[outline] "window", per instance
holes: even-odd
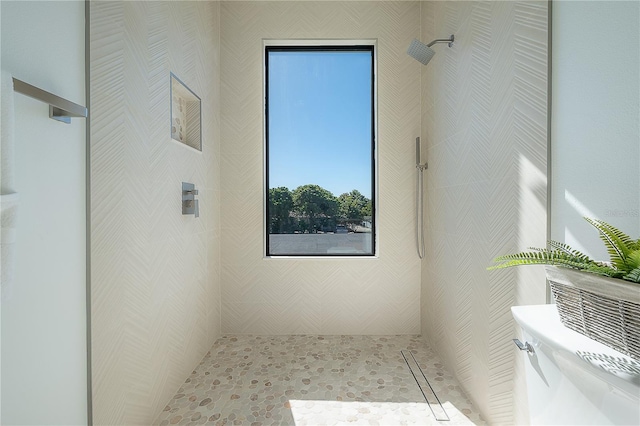
[[[266,256],[373,256],[375,252],[375,85],[374,76],[375,54],[373,45],[349,45],[297,46],[265,45],[265,129],[266,153]]]

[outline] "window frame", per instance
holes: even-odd
[[[263,39],[262,51],[263,55],[263,180],[263,258],[378,258],[378,172],[377,146],[378,136],[377,79],[377,39],[357,40],[280,40]],[[268,113],[269,101],[268,85],[269,77],[269,53],[274,51],[323,52],[338,51],[371,52],[371,193],[372,215],[371,221],[372,231],[371,253],[302,253],[270,254],[269,249],[269,162],[269,117]]]

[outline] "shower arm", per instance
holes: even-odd
[[[427,44],[427,47],[430,47],[437,43],[448,43],[448,47],[452,47],[454,40],[454,35],[451,35],[451,37],[447,39],[437,39]]]

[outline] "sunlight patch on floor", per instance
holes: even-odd
[[[358,425],[467,425],[475,425],[466,416],[456,409],[454,405],[448,401],[443,403],[443,407],[451,419],[450,421],[436,421],[428,403],[408,402],[371,402],[349,401],[307,400],[290,400],[289,402],[294,420],[296,426],[339,425],[349,424]]]

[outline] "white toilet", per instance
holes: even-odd
[[[554,304],[512,307],[512,314],[523,330],[522,354],[525,358],[530,424],[541,425],[640,425],[640,362],[565,327],[561,323]]]

